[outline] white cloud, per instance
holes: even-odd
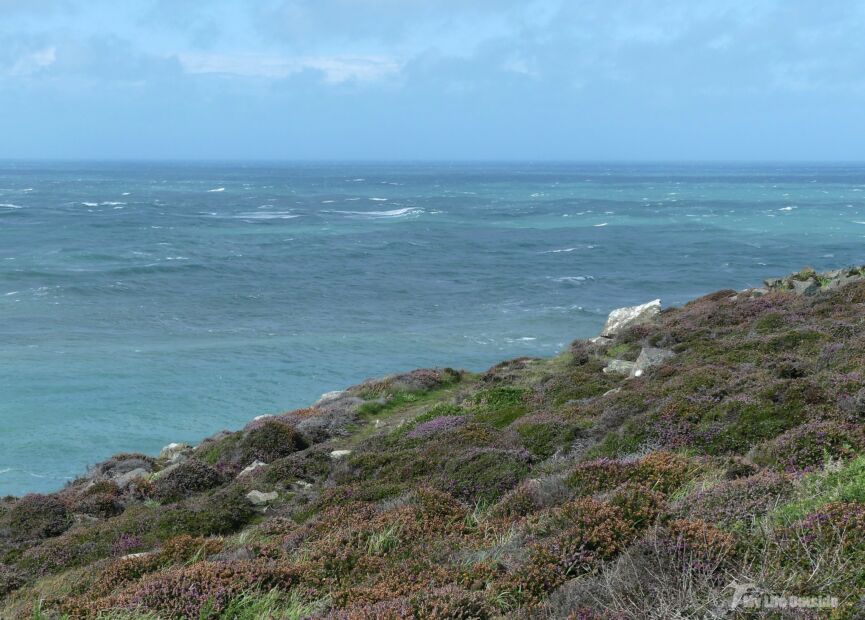
[[[362,56],[309,56],[293,57],[276,55],[243,53],[239,54],[183,53],[178,56],[184,70],[191,74],[214,74],[230,76],[272,79],[282,79],[309,70],[321,72],[326,83],[336,84],[353,81],[368,82],[382,80],[396,75],[401,71],[403,64],[391,57],[374,55]]]
[[[26,53],[18,57],[8,73],[14,76],[27,76],[35,73],[54,64],[56,60],[56,47],[47,47],[39,50]]]

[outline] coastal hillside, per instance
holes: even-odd
[[[857,618],[865,614],[865,425],[865,268],[822,273],[810,270],[768,281],[763,289],[717,291],[674,309],[650,302],[613,312],[598,338],[577,341],[555,358],[508,360],[480,374],[446,368],[418,370],[374,380],[326,396],[307,409],[254,419],[242,430],[217,434],[196,446],[171,444],[158,456],[119,453],[55,493],[0,500],[0,619],[51,619],[447,619],[520,618],[554,619],[763,617],[774,597],[795,597],[812,617]]]

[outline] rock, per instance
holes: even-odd
[[[792,280],[791,283],[794,294],[808,296],[816,294],[820,287],[819,282],[813,277],[806,280]]]
[[[614,359],[610,361],[603,371],[606,374],[616,373],[623,374],[631,374],[635,366],[635,362]]]
[[[264,415],[260,415],[253,418],[253,421],[258,421],[269,418],[276,417],[272,414],[262,414]]]
[[[193,451],[193,447],[187,444],[181,443],[170,443],[162,449],[159,455],[159,460],[166,460],[172,463],[178,463],[186,460]]]
[[[768,278],[764,280],[765,287],[769,289],[778,288],[783,284],[783,278],[777,277],[779,278]]]
[[[265,493],[257,490],[251,490],[245,497],[253,504],[257,506],[262,506],[274,501],[278,498],[278,493],[276,492]]]
[[[612,311],[609,315],[600,335],[609,338],[616,335],[628,327],[644,323],[650,320],[660,312],[661,305],[660,298],[637,306],[620,308]]]
[[[241,471],[238,475],[238,477],[243,477],[248,475],[262,468],[267,466],[267,463],[257,460],[256,460]]]
[[[296,488],[303,490],[307,490],[311,488],[313,484],[303,480],[297,480],[294,484]]]
[[[640,377],[649,369],[662,363],[676,354],[672,350],[652,347],[643,347],[638,357],[630,374],[631,377]]]
[[[825,290],[835,290],[853,282],[861,281],[863,278],[859,275],[841,274],[837,278],[831,279],[822,287]]]
[[[605,346],[611,344],[613,340],[610,338],[602,336],[598,336],[590,339],[589,338],[589,342],[601,346]]]
[[[754,297],[760,297],[769,293],[769,289],[765,288],[756,288],[751,290],[751,295]]]
[[[353,452],[350,450],[335,450],[330,452],[330,457],[333,459],[340,459],[351,454]]]
[[[138,468],[121,475],[113,479],[113,480],[121,490],[126,488],[135,481],[145,479],[149,476],[149,472],[146,469]]]
[[[337,391],[332,391],[322,394],[318,401],[317,401],[311,406],[316,407],[337,399],[341,397],[345,392],[345,390],[335,390]]]

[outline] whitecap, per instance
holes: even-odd
[[[562,277],[552,278],[554,282],[567,283],[574,283],[581,284],[587,281],[594,280],[594,276],[564,276]]]
[[[128,204],[126,202],[112,201],[103,201],[100,205],[107,206],[113,206],[124,205]]]
[[[292,219],[300,217],[302,216],[288,212],[248,212],[246,213],[241,213],[230,217],[233,219],[256,220],[283,219]]]
[[[122,196],[128,196],[132,194],[129,192],[124,192],[123,191]]]
[[[380,202],[384,202],[389,200],[387,198],[383,198],[373,197],[368,199],[371,201]]]
[[[853,223],[863,225],[865,225],[865,221],[853,221]]]
[[[328,204],[336,202],[335,200],[324,200],[320,202],[323,204]]]
[[[606,222],[603,223],[595,224],[594,227],[604,227],[608,225],[608,223]]]
[[[98,203],[90,202],[82,202],[81,204],[84,206],[91,207],[95,207],[100,205]]]
[[[216,188],[208,190],[206,191],[209,193],[213,193],[224,192],[226,188],[224,187],[218,187],[220,188]]]
[[[2,203],[1,205],[0,203],[0,208],[15,209],[19,209],[23,208],[22,206],[13,204],[11,203]]]
[[[572,248],[568,248],[551,250],[541,252],[542,254],[551,253],[567,253],[572,252],[577,250],[579,248],[573,247]]]
[[[797,207],[794,206],[786,206],[788,207],[779,208],[778,211],[791,211]]]
[[[406,208],[397,209],[386,211],[333,211],[333,213],[356,216],[364,216],[372,218],[390,218],[401,217],[411,215],[415,215],[424,213],[424,210],[418,208],[408,207]]]

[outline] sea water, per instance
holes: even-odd
[[[95,462],[119,451],[155,452],[171,441],[195,442],[222,428],[237,428],[256,415],[305,406],[322,394],[370,377],[417,367],[450,365],[478,371],[510,356],[554,354],[574,338],[596,335],[610,309],[659,297],[669,306],[720,288],[759,286],[763,277],[788,273],[807,265],[819,268],[865,262],[865,167],[856,165],[418,164],[324,164],[0,163],[0,495],[54,490]]]

